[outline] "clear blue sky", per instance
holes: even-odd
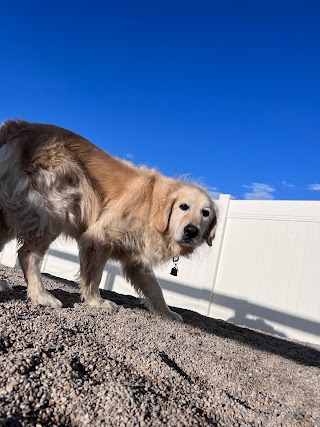
[[[157,168],[170,177],[188,173],[192,179],[199,179],[213,191],[231,194],[237,198],[320,199],[320,0],[261,0],[127,1],[9,0],[1,2],[0,48],[0,121],[13,118],[56,124],[79,133],[114,155]]]

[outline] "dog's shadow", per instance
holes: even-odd
[[[140,309],[147,310],[142,301],[135,297],[127,295],[120,295],[110,291],[101,290],[101,295],[103,299],[107,299],[113,302],[122,307],[129,309],[139,308]],[[48,290],[51,294],[62,302],[64,308],[73,308],[77,304],[84,304],[82,300],[79,292],[75,292],[72,290],[63,290],[59,288],[49,289]],[[27,303],[27,290],[26,286],[20,285],[15,285],[11,290],[7,290],[3,292],[0,292],[0,303],[5,303],[11,301],[15,301],[19,300]]]
[[[46,288],[51,294],[62,302],[64,308],[72,308],[76,304],[82,303],[80,292],[80,288],[78,284],[72,281],[66,280],[68,279],[57,278],[46,273],[43,273],[44,283]],[[107,290],[100,290],[101,296],[103,299],[107,299],[125,308],[131,309],[138,308],[146,310],[144,303],[139,298],[128,295],[123,295]],[[13,285],[13,287],[0,293],[0,303],[3,303],[16,300],[27,302],[27,285]],[[52,288],[51,280],[60,283],[68,289]]]
[[[11,289],[7,289],[0,292],[0,303],[4,303],[6,302],[18,300],[23,301],[27,301],[27,290],[26,286],[18,285],[14,285]]]
[[[122,307],[130,309],[137,308],[146,309],[143,303],[137,298],[132,296],[126,295],[120,295],[111,291],[100,290],[101,297],[108,300],[113,302]],[[80,303],[84,304],[81,298],[80,293],[67,291],[56,288],[57,289],[50,289],[49,292],[63,303],[63,307],[68,308],[66,307],[72,308],[76,304]]]
[[[43,276],[44,278],[53,279],[57,282],[62,284],[66,286],[68,290],[64,290],[60,288],[50,289],[49,288],[49,292],[63,303],[63,307],[73,307],[75,304],[82,303],[79,285],[75,282],[60,278],[56,278],[55,276],[51,276],[50,274],[44,273]],[[131,309],[136,308],[147,310],[142,300],[136,297],[128,295],[123,295],[112,291],[104,290],[100,289],[101,298],[109,300],[113,302],[122,307]]]

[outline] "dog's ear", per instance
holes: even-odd
[[[208,230],[204,237],[205,237],[208,245],[211,246],[212,246],[212,242],[215,236],[216,229],[217,225],[217,217],[215,216],[211,222]]]
[[[176,198],[172,196],[166,196],[168,197],[162,199],[159,204],[155,215],[155,227],[158,232],[163,233],[167,228],[169,224],[170,218],[172,212],[173,206],[176,200]]]

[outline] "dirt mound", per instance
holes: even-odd
[[[0,266],[0,277],[5,278],[13,285],[13,292],[0,292],[0,426],[176,426],[320,426],[320,354],[319,347],[292,341],[203,316],[189,310],[175,309],[186,321],[182,324],[150,315],[136,298],[102,290],[102,295],[119,304],[119,312],[108,317],[103,311],[86,307],[80,301],[78,285],[44,274],[47,289],[63,301],[64,309],[33,307],[26,300],[26,290],[21,271]]]

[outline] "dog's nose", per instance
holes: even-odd
[[[198,228],[195,226],[191,224],[188,224],[184,229],[184,234],[189,238],[194,238],[198,236],[199,232]]]

